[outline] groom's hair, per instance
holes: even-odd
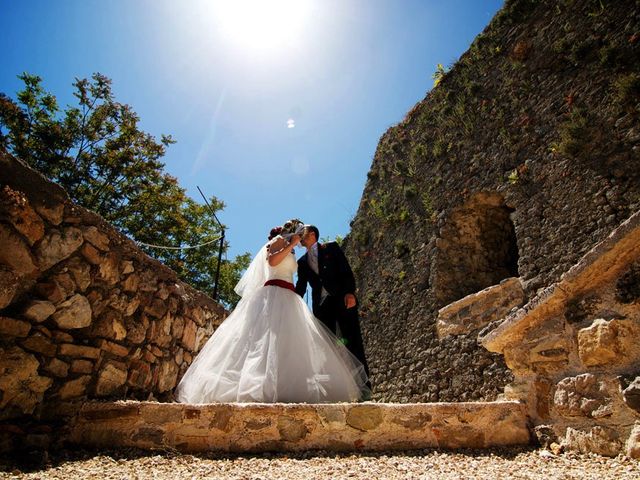
[[[305,228],[310,231],[314,233],[317,241],[319,240],[319,231],[317,227],[313,225],[306,225]]]

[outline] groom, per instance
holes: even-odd
[[[357,302],[355,295],[355,280],[347,259],[336,241],[323,244],[318,243],[319,233],[318,228],[312,225],[305,225],[300,242],[308,251],[298,261],[298,278],[296,284],[296,291],[300,296],[304,296],[309,282],[312,289],[312,307],[314,315],[328,327],[335,335],[336,331],[336,323],[340,328],[341,335],[346,341],[346,346],[363,365],[368,377],[369,375],[368,366],[366,361],[358,317]]]

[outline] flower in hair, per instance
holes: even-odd
[[[274,238],[282,232],[283,228],[280,226],[276,226],[270,230],[270,233],[268,239],[270,240]]]

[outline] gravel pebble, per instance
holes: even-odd
[[[173,452],[144,452],[133,449],[103,452],[61,452],[51,457],[41,456],[42,466],[29,468],[25,463],[16,463],[16,459],[0,461],[0,479],[62,479],[66,480],[85,479],[111,480],[142,479],[232,479],[236,480],[311,479],[492,479],[574,479],[579,480],[640,479],[640,462],[623,456],[614,458],[570,453],[555,455],[548,451],[528,448],[512,448],[477,451],[446,451],[428,450],[405,452],[338,454],[327,452],[309,452],[286,454],[233,455],[221,454],[190,455]]]

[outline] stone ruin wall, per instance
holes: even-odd
[[[564,449],[613,456],[623,453],[634,458],[640,457],[640,210],[603,241],[593,248],[556,283],[544,289],[523,307],[515,310],[501,323],[482,332],[479,339],[488,350],[502,354],[516,379],[505,390],[505,399],[525,401],[530,418],[541,444],[557,453]]]
[[[497,398],[514,378],[501,354],[487,352],[477,341],[478,332],[523,304],[540,289],[554,283],[588,251],[640,207],[640,112],[637,82],[640,71],[640,4],[633,0],[612,2],[547,0],[535,1],[509,1],[440,83],[396,125],[388,130],[379,142],[357,214],[344,246],[356,275],[361,305],[361,322],[376,400],[399,402],[489,400]],[[635,77],[636,87],[625,90],[625,82]],[[482,291],[478,298],[465,298]]]
[[[157,398],[169,399],[177,381],[204,342],[225,317],[225,310],[207,296],[178,280],[174,272],[146,255],[132,242],[97,215],[72,203],[64,191],[19,161],[6,154],[0,154],[0,417],[3,450],[29,433],[31,419],[40,419],[37,430],[42,432],[43,424],[62,422],[65,414],[73,414],[78,404],[87,399]]]

